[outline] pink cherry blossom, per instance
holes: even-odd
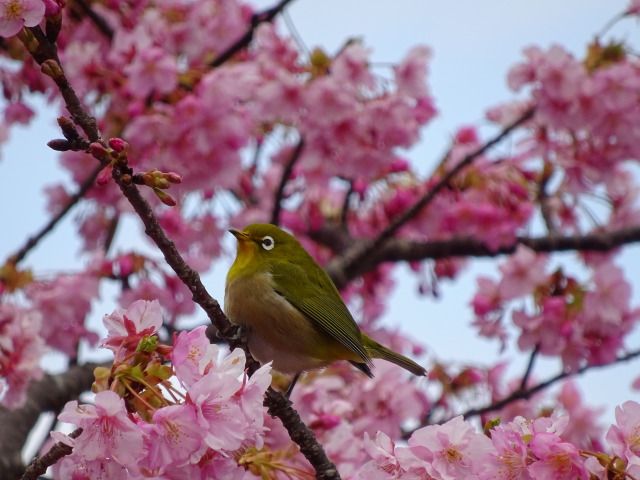
[[[358,42],[346,47],[337,57],[333,62],[331,67],[333,76],[339,81],[344,82],[349,85],[362,85],[372,89],[375,87],[375,79],[368,67],[369,58],[371,53],[369,49]]]
[[[572,480],[577,479],[586,480],[589,478],[589,474],[584,465],[584,460],[580,457],[580,453],[574,445],[562,441],[557,434],[540,432],[534,435],[529,444],[531,451],[537,458],[529,467],[529,472],[533,478],[544,480]]]
[[[504,264],[500,266],[500,270],[503,276],[501,280],[498,288],[501,298],[508,300],[522,296],[533,292],[536,287],[545,283],[548,281],[548,275],[545,270],[547,259],[545,255],[539,255],[523,245],[519,245],[514,253]]]
[[[563,384],[557,397],[559,402],[567,413],[569,420],[566,426],[560,435],[562,439],[574,445],[579,448],[592,451],[603,451],[602,438],[604,432],[599,417],[604,413],[604,407],[593,408],[587,405],[576,384],[572,381],[568,381]]]
[[[237,377],[212,368],[198,381],[189,390],[189,397],[195,408],[198,423],[204,435],[204,440],[209,447],[218,450],[224,449],[233,450],[239,448],[246,435],[247,420],[244,416],[240,406],[232,397],[239,391],[242,385],[238,382]],[[242,351],[238,349],[236,355],[244,355]]]
[[[116,360],[120,360],[136,349],[141,339],[145,336],[150,336],[155,334],[162,324],[162,314],[159,303],[155,300],[151,301],[140,300],[135,302],[127,309],[118,308],[112,314],[104,316],[103,322],[108,331],[108,335],[103,341],[102,346],[113,351],[116,355]]]
[[[178,83],[176,62],[172,56],[167,55],[164,49],[157,47],[149,47],[141,50],[127,66],[123,69],[123,73],[128,76],[128,91],[137,98],[144,98],[153,93],[161,95],[167,94],[174,90]]]
[[[219,354],[219,349],[215,344],[211,344],[206,335],[206,326],[200,326],[190,331],[183,331],[175,338],[174,345],[169,358],[171,359],[177,377],[184,385],[188,386],[192,385],[204,375],[205,370],[212,366],[212,362],[216,361]]]
[[[425,83],[425,79],[428,71],[427,66],[427,62],[431,59],[432,55],[431,49],[426,46],[418,46],[411,49],[405,58],[394,70],[395,78],[399,92],[415,98],[424,98],[428,96],[428,89]]]
[[[160,408],[153,415],[154,424],[141,424],[140,427],[145,436],[145,449],[147,453],[140,463],[141,467],[150,472],[161,474],[166,466],[174,464],[180,466],[190,463],[197,463],[206,451],[206,446],[203,441],[204,433],[196,420],[196,411],[193,405],[187,403]]]
[[[505,479],[513,479],[528,480],[532,477],[527,469],[533,460],[529,455],[529,448],[522,438],[520,434],[512,431],[508,431],[501,427],[497,427],[491,430],[491,440],[496,451],[486,454],[480,462],[481,467],[478,470],[480,480]]]
[[[84,339],[93,344],[97,342],[98,338],[97,334],[88,330],[84,325],[91,310],[91,301],[98,295],[98,277],[89,272],[83,274],[73,275],[61,275],[50,281],[34,282],[28,285],[25,292],[35,308],[45,313],[47,321],[43,323],[41,334],[49,345],[71,356],[76,356],[79,340]]]
[[[76,439],[69,439],[68,443],[74,448],[74,453],[87,461],[99,460],[109,456],[125,467],[135,466],[143,453],[143,436],[137,426],[128,416],[123,399],[113,392],[109,391],[102,391],[95,396],[95,405],[78,405],[77,401],[68,402],[59,417],[61,421],[74,424],[83,429],[82,434]]]
[[[371,439],[368,433],[364,432],[363,447],[372,460],[364,464],[358,473],[359,480],[380,480],[397,479],[401,478],[405,471],[399,464],[394,451],[395,447],[394,443],[387,435],[382,432],[377,432],[375,440]]]
[[[640,466],[640,404],[634,401],[628,401],[615,408],[616,425],[612,425],[609,429],[606,435],[606,440],[614,454],[624,459],[632,465]]]
[[[8,304],[0,304],[0,384],[4,387],[0,390],[2,405],[8,408],[16,408],[22,405],[27,399],[27,389],[31,380],[42,379],[43,371],[39,364],[39,360],[46,350],[44,340],[41,336],[42,326],[42,315],[40,311],[21,308]]]
[[[494,448],[488,438],[481,433],[477,433],[474,427],[458,416],[444,424],[424,427],[414,432],[409,440],[408,452],[414,457],[400,463],[403,467],[420,468],[433,477],[445,480],[452,480],[460,478],[465,478],[478,470],[481,459]]]
[[[43,18],[45,13],[45,5],[42,0],[0,0],[0,36],[5,37],[10,37],[18,33],[24,26],[31,27],[38,25]]]
[[[53,466],[52,470],[55,478],[61,479],[82,480],[112,480],[117,478],[138,479],[142,479],[142,475],[136,475],[136,469],[128,469],[112,459],[106,459],[102,458],[95,460],[88,461],[76,453],[64,457]]]

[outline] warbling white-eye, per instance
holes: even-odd
[[[346,360],[372,378],[371,358],[381,358],[400,366],[416,375],[426,375],[426,370],[415,362],[385,347],[361,332],[330,277],[293,236],[271,224],[251,224],[243,230],[229,230],[237,239],[237,256],[226,277],[224,309],[230,321],[246,329],[250,353],[262,364],[273,360],[273,369],[286,374],[295,374],[289,393],[301,372],[324,367],[339,360]]]

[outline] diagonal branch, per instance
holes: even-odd
[[[249,45],[253,38],[257,27],[262,23],[270,22],[293,0],[281,0],[278,4],[268,9],[253,15],[248,29],[243,36],[238,39],[209,64],[210,66],[215,68],[223,64],[243,49]]]
[[[49,451],[40,457],[34,458],[31,464],[27,468],[21,478],[21,480],[37,480],[46,473],[47,469],[52,466],[63,457],[72,453],[72,447],[69,446],[61,442],[58,442],[52,446]],[[75,438],[79,437],[83,430],[78,428],[68,435],[71,438]]]
[[[284,196],[284,192],[287,182],[291,175],[295,164],[300,157],[304,146],[304,140],[301,138],[298,142],[284,168],[280,182],[275,196],[274,207],[270,223],[275,225],[279,225],[279,218],[282,207],[282,203]]]
[[[355,268],[367,258],[376,254],[391,237],[403,226],[412,219],[433,200],[440,191],[445,188],[458,173],[508,136],[516,129],[533,117],[535,109],[531,108],[505,128],[501,132],[478,149],[464,157],[458,164],[441,177],[439,181],[410,207],[400,214],[374,239],[363,242],[346,251],[343,258],[344,270],[348,272]]]
[[[582,374],[589,370],[611,366],[616,364],[630,361],[640,356],[640,350],[636,350],[620,357],[609,363],[603,364],[586,365],[572,372],[562,372],[528,389],[518,389],[506,397],[502,399],[484,407],[476,409],[471,409],[462,414],[466,418],[481,415],[493,411],[498,410],[517,400],[528,399],[536,393],[545,389],[563,379]]]
[[[77,4],[79,7],[85,14],[94,24],[99,31],[110,41],[114,38],[114,31],[111,26],[107,23],[105,19],[93,10],[89,4],[84,0],[75,0],[74,4]]]
[[[159,224],[151,206],[143,197],[137,187],[131,180],[131,173],[128,166],[115,163],[113,167],[113,178],[140,218],[145,227],[145,232],[156,244],[164,256],[167,263],[191,292],[193,300],[204,310],[221,335],[229,344],[231,348],[240,347],[247,353],[247,366],[250,373],[254,372],[259,365],[248,352],[245,338],[239,334],[238,327],[231,324],[222,311],[218,302],[211,297],[202,283],[199,274],[184,261],[174,244],[167,236]],[[39,64],[46,64],[47,68],[42,68],[56,83],[74,122],[83,130],[91,142],[103,142],[96,120],[85,110],[60,65],[55,44],[50,43],[39,27],[32,27],[31,31],[40,44],[38,50],[29,50]],[[282,405],[280,399],[282,395],[270,390],[265,396],[264,403],[281,419],[291,438],[301,439],[299,431],[304,431],[305,446],[300,445],[301,450],[314,468],[318,478],[335,480],[340,478],[336,467],[327,457],[322,446],[317,440],[312,431],[307,428],[289,404]],[[290,0],[284,0],[264,15],[265,19],[273,18]]]

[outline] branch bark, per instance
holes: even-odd
[[[266,22],[270,22],[289,4],[293,0],[282,0],[277,4],[259,13],[254,14],[251,20],[251,24],[245,34],[237,40],[224,51],[215,59],[210,64],[211,67],[216,67],[220,66],[249,45],[253,38],[255,31],[260,24]]]
[[[83,392],[89,390],[94,379],[93,371],[100,364],[86,363],[88,364],[71,366],[66,372],[56,375],[45,375],[43,379],[32,383],[29,387],[27,401],[21,408],[13,410],[0,408],[0,453],[0,478],[5,479],[19,478],[26,468],[21,459],[21,453],[29,434],[39,418],[41,413],[47,411],[58,411],[62,409],[68,400],[76,398]]]
[[[530,388],[526,389],[519,388],[504,398],[484,407],[476,409],[471,409],[463,413],[464,418],[476,416],[500,409],[512,402],[523,399],[528,399],[536,393],[546,389],[560,380],[581,374],[589,370],[606,367],[617,364],[630,361],[640,356],[640,350],[636,350],[618,358],[612,362],[606,364],[586,365],[574,371],[562,372]],[[442,423],[449,421],[445,419]]]
[[[481,241],[470,237],[459,237],[443,240],[422,242],[399,238],[390,239],[376,251],[356,264],[350,264],[346,258],[346,251],[351,248],[358,249],[370,243],[366,240],[353,239],[343,228],[327,227],[311,232],[310,236],[316,241],[333,249],[338,255],[324,267],[340,289],[355,278],[385,262],[432,260],[453,257],[494,257],[514,253],[518,245],[523,245],[539,253],[567,251],[588,251],[607,252],[628,244],[640,242],[640,225],[621,229],[573,236],[516,237],[515,243],[492,250]]]

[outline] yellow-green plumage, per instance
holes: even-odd
[[[225,313],[232,322],[241,325],[247,330],[249,349],[254,357],[262,363],[273,361],[273,368],[281,372],[293,374],[326,366],[338,360],[347,360],[371,377],[371,358],[382,358],[398,365],[417,375],[426,375],[425,369],[411,360],[381,345],[360,331],[331,279],[293,236],[271,224],[251,224],[242,231],[230,230],[238,240],[237,257],[227,275],[225,293]]]

